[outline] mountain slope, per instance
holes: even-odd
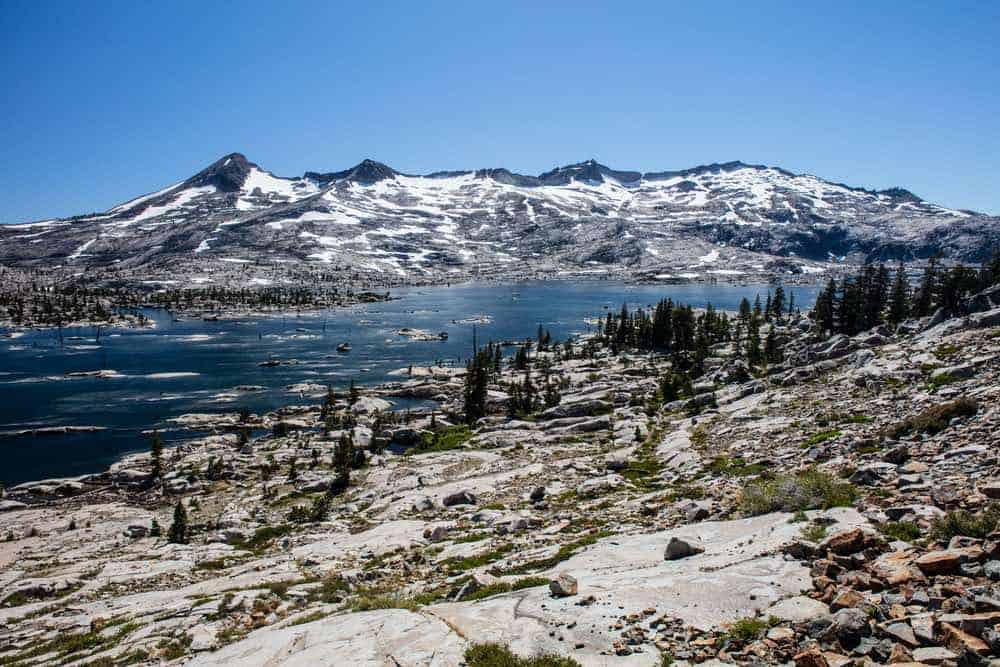
[[[819,272],[815,262],[926,258],[938,251],[953,259],[978,262],[1000,238],[1000,218],[933,205],[905,190],[867,191],[771,167],[733,162],[658,173],[613,170],[591,159],[530,177],[499,168],[409,176],[371,159],[339,172],[307,172],[300,178],[280,178],[233,152],[181,183],[119,205],[102,214],[0,227],[0,263],[70,269],[106,267],[153,274],[188,273],[227,262],[231,264],[323,266],[404,279],[543,271],[606,271],[672,276],[739,275],[761,270],[777,257],[781,267]]]

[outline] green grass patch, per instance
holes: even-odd
[[[802,448],[809,448],[834,439],[840,436],[843,432],[838,429],[831,429],[815,433],[802,443]]]
[[[907,542],[912,542],[920,538],[922,533],[919,527],[915,523],[909,522],[890,522],[883,525],[880,529],[883,535],[892,540],[899,540]]]
[[[464,656],[467,667],[580,667],[579,663],[573,659],[552,654],[543,654],[528,658],[518,656],[510,651],[507,647],[496,644],[478,644],[470,647],[466,650]]]
[[[491,537],[493,533],[486,531],[478,531],[480,532],[475,532],[455,538],[453,542],[457,544],[466,543],[472,543],[482,541]]]
[[[464,448],[465,443],[471,439],[473,432],[465,425],[456,425],[431,433],[426,433],[419,444],[406,450],[405,455],[411,455],[435,452],[441,452]]]
[[[857,491],[853,484],[812,468],[803,472],[754,480],[744,486],[739,506],[745,515],[754,516],[778,511],[791,512],[847,506],[853,505],[857,498]]]
[[[551,580],[547,578],[534,576],[535,577],[527,577],[511,582],[502,581],[481,588],[462,600],[479,600],[501,594],[533,587],[542,586],[547,586]]]
[[[519,575],[549,569],[573,556],[580,550],[597,542],[597,540],[608,535],[609,533],[598,531],[587,535],[575,541],[560,546],[556,553],[548,557],[531,561],[503,570],[495,570],[490,572],[496,576],[511,575]]]
[[[803,528],[801,531],[801,536],[808,541],[817,543],[823,540],[827,534],[827,526],[822,524],[812,523]]]
[[[948,542],[952,537],[959,536],[981,539],[985,538],[1000,526],[1000,503],[991,503],[983,511],[974,514],[963,510],[952,511],[936,519],[932,522],[930,534],[933,539],[940,542]]]
[[[765,466],[758,464],[747,464],[743,458],[739,457],[732,458],[724,456],[719,456],[712,459],[708,466],[708,470],[717,474],[736,477],[758,475],[765,471]]]
[[[963,397],[958,399],[932,406],[916,414],[909,417],[886,429],[885,433],[889,438],[897,439],[905,435],[922,433],[932,435],[939,433],[948,428],[951,419],[971,416],[977,414],[979,407],[978,401]]]
[[[743,642],[751,641],[759,637],[770,628],[779,623],[779,620],[773,617],[767,619],[761,618],[752,618],[748,617],[736,621],[730,626],[726,634],[727,639]]]
[[[249,550],[258,553],[264,550],[275,540],[292,532],[294,528],[289,524],[280,524],[276,525],[259,527],[249,539],[236,541],[234,544],[237,548]]]
[[[450,572],[460,572],[490,564],[503,558],[514,549],[514,544],[504,544],[490,551],[485,552],[466,557],[456,557],[448,558],[439,564]]]

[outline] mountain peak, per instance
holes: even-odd
[[[621,171],[612,169],[592,158],[585,161],[556,168],[550,171],[539,175],[538,179],[545,185],[565,185],[573,181],[600,183],[604,181],[604,177],[608,176],[622,183],[629,183],[637,181],[641,178],[641,173],[633,171]]]
[[[195,187],[213,185],[223,192],[235,192],[241,189],[247,176],[252,168],[257,166],[240,153],[236,152],[224,156],[188,180],[185,184]]]
[[[333,182],[345,180],[365,185],[370,185],[380,181],[393,178],[400,173],[385,164],[369,158],[365,158],[355,166],[342,171],[322,173],[316,172],[305,172],[304,177],[325,185]]]

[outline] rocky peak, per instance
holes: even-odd
[[[332,182],[343,181],[355,182],[364,185],[370,185],[380,181],[394,178],[399,172],[380,162],[366,158],[353,167],[342,171],[322,173],[316,172],[305,172],[304,177],[324,185]]]
[[[922,202],[922,199],[913,193],[903,188],[898,187],[895,187],[879,191],[876,194],[887,196],[897,202],[901,203],[905,202],[918,203]]]
[[[230,153],[215,162],[188,180],[186,185],[194,187],[213,185],[223,192],[235,192],[241,189],[251,169],[257,166],[240,153]]]
[[[548,172],[541,174],[538,178],[541,183],[547,185],[564,185],[574,181],[598,183],[604,182],[606,175],[620,182],[627,183],[638,181],[641,177],[640,172],[630,171],[620,171],[612,169],[598,162],[594,158],[586,161],[556,168]]]

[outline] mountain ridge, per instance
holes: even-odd
[[[1000,218],[931,204],[902,187],[871,191],[780,168],[735,160],[675,170],[646,172],[611,168],[592,158],[528,176],[500,167],[407,174],[371,157],[340,171],[308,171],[297,177],[277,176],[238,152],[226,154],[187,179],[98,213],[0,227],[0,262],[17,266],[55,268],[97,267],[189,274],[221,262],[252,264],[306,263],[341,267],[354,273],[426,280],[495,275],[551,274],[583,272],[690,279],[768,273],[776,261],[783,271],[823,273],[830,264],[899,259],[912,260],[941,254],[948,260],[979,261],[1000,241]]]

